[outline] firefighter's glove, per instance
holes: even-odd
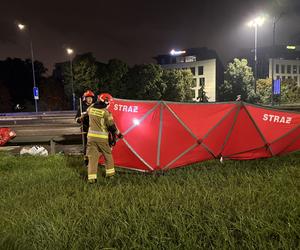
[[[114,138],[115,139],[110,139],[109,142],[109,146],[112,147],[116,145],[116,139]]]
[[[116,145],[116,138],[113,134],[109,133],[109,146],[112,147]]]
[[[123,139],[124,137],[122,133],[120,133],[117,135],[118,139]]]

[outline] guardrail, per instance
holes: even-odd
[[[50,112],[28,113],[18,113],[0,114],[0,127],[9,127],[16,131],[17,137],[9,142],[5,145],[12,148],[10,149],[17,151],[17,148],[21,146],[35,145],[37,144],[45,146],[50,152],[52,154],[56,153],[58,149],[62,150],[70,147],[74,149],[76,144],[78,148],[74,151],[79,151],[82,149],[81,142],[82,136],[79,124],[75,123],[75,111],[61,111],[59,112]]]
[[[276,106],[278,107],[274,106],[277,108],[283,110],[287,110],[300,112],[300,105],[284,105],[282,106]]]

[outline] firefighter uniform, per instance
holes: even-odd
[[[75,117],[76,122],[82,125],[81,130],[81,132],[83,132],[84,139],[83,144],[84,142],[84,147],[83,151],[84,155],[84,159],[87,166],[88,160],[86,155],[87,141],[87,136],[89,125],[89,118],[87,115],[83,115],[87,112],[87,110],[93,102],[94,93],[92,91],[88,90],[83,94],[83,98],[82,109],[78,108],[77,113]],[[87,99],[90,97],[91,98],[88,103]]]
[[[103,155],[105,160],[106,176],[107,177],[113,176],[115,173],[114,163],[111,150],[108,139],[110,132],[114,134],[120,134],[115,125],[112,114],[107,110],[107,103],[100,101],[90,106],[87,111],[87,115],[89,116],[89,128],[87,136],[88,137],[87,148],[87,156],[89,160],[88,167],[88,180],[92,183],[96,181],[97,177],[97,173],[98,161],[101,154]]]

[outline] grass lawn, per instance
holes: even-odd
[[[100,177],[97,184],[89,185],[84,178],[85,171],[80,158],[57,155],[45,158],[41,157],[0,155],[0,249],[151,249],[300,249],[300,152],[282,157],[249,161],[228,161],[221,165],[218,161],[205,162],[184,168],[172,170],[166,173],[145,174],[117,169],[117,176],[112,179]]]

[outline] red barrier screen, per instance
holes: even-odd
[[[114,161],[117,166],[143,171],[165,170],[183,166],[193,163],[221,157],[229,159],[237,159],[241,160],[270,157],[300,150],[300,114],[295,112],[288,112],[262,107],[241,102],[217,103],[178,103],[159,101],[139,101],[116,99],[109,108],[119,129],[124,135],[124,139],[118,141],[113,150]]]

